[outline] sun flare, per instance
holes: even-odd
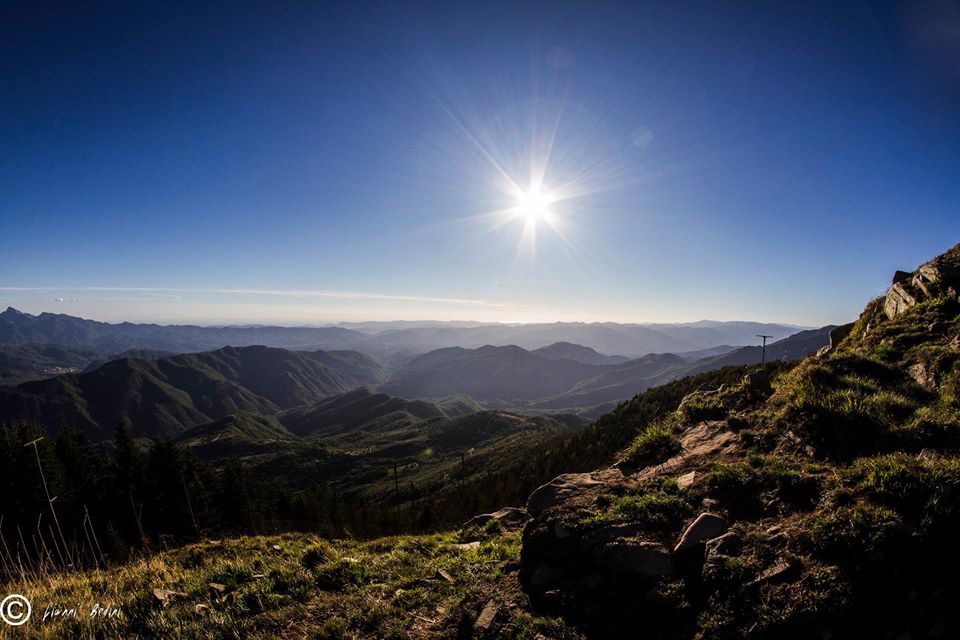
[[[517,215],[525,219],[527,222],[534,223],[540,220],[547,220],[550,216],[550,206],[552,199],[548,194],[543,192],[538,186],[532,185],[529,189],[518,194],[517,199],[517,204],[515,208]]]

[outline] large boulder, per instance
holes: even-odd
[[[547,509],[561,503],[573,496],[603,485],[622,480],[622,473],[617,469],[609,469],[591,473],[577,473],[560,475],[537,489],[529,496],[527,503],[527,512],[535,518]]]
[[[674,571],[673,563],[669,550],[661,544],[654,542],[631,539],[617,539],[594,549],[594,555],[599,565],[609,570],[634,574],[647,577],[664,576],[671,575]]]

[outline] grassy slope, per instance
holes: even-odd
[[[323,540],[313,536],[250,537],[196,544],[102,572],[90,572],[3,586],[32,598],[35,618],[15,632],[19,638],[115,637],[212,638],[280,637],[285,638],[449,638],[471,633],[475,619],[491,599],[498,607],[494,628],[501,638],[578,638],[560,621],[530,614],[515,575],[520,543],[518,533],[490,536],[475,549],[458,549],[455,534],[383,538],[369,542]],[[78,618],[39,624],[47,603],[85,607]],[[123,610],[118,618],[89,620],[86,614],[94,603]],[[162,606],[153,594],[154,588],[178,592]],[[209,583],[225,585],[225,593],[212,592]],[[452,578],[452,584],[439,574],[440,569]]]
[[[645,420],[628,406],[620,408],[620,421],[646,424],[620,458],[635,468],[662,463],[678,452],[677,436],[703,420],[723,420],[743,444],[726,462],[709,461],[665,468],[626,490],[618,486],[589,502],[575,499],[553,518],[563,523],[567,531],[588,532],[619,523],[639,526],[642,536],[672,546],[694,516],[705,510],[726,514],[741,542],[732,549],[708,554],[702,564],[681,566],[676,577],[662,581],[661,625],[650,612],[623,609],[616,600],[603,619],[592,620],[601,635],[633,616],[647,616],[656,627],[673,630],[662,637],[894,637],[958,637],[960,625],[953,606],[960,594],[954,577],[960,568],[955,542],[960,519],[960,304],[953,294],[927,299],[891,320],[882,313],[883,299],[870,302],[847,338],[826,356],[812,357],[774,378],[772,396],[749,394],[736,385],[719,394],[698,398],[673,415]],[[650,583],[590,593],[570,591],[583,600],[616,596],[639,603]],[[682,489],[675,480],[692,467],[698,471],[693,485]]]

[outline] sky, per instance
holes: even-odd
[[[6,2],[0,13],[0,305],[111,321],[304,324],[389,319],[665,322],[742,319],[812,326],[849,321],[887,286],[894,269],[910,269],[960,241],[960,8],[956,2],[414,2]]]

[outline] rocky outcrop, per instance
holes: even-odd
[[[908,309],[916,305],[919,301],[918,297],[910,284],[906,282],[899,282],[892,285],[886,295],[884,305],[884,311],[890,319],[902,313]]]
[[[956,298],[960,289],[960,244],[948,252],[925,263],[912,273],[897,271],[894,276],[892,284],[886,295],[884,302],[884,311],[888,318],[894,318],[910,308],[925,300],[945,296]]]
[[[658,535],[641,522],[596,521],[583,516],[594,508],[600,496],[631,494],[642,495],[646,488],[664,478],[673,478],[686,489],[693,487],[705,476],[708,462],[740,459],[744,455],[741,439],[724,421],[704,421],[687,428],[678,437],[682,452],[658,465],[636,470],[609,469],[592,473],[563,475],[537,489],[528,499],[528,510],[534,517],[524,530],[521,558],[521,581],[536,606],[593,619],[607,619],[610,611],[632,610],[640,605],[629,600],[638,597],[644,600],[643,607],[672,609],[677,603],[666,606],[662,590],[670,591],[668,583],[688,571],[699,572],[698,562],[702,563],[705,544],[727,532],[728,522],[722,514],[705,511],[673,536]]]

